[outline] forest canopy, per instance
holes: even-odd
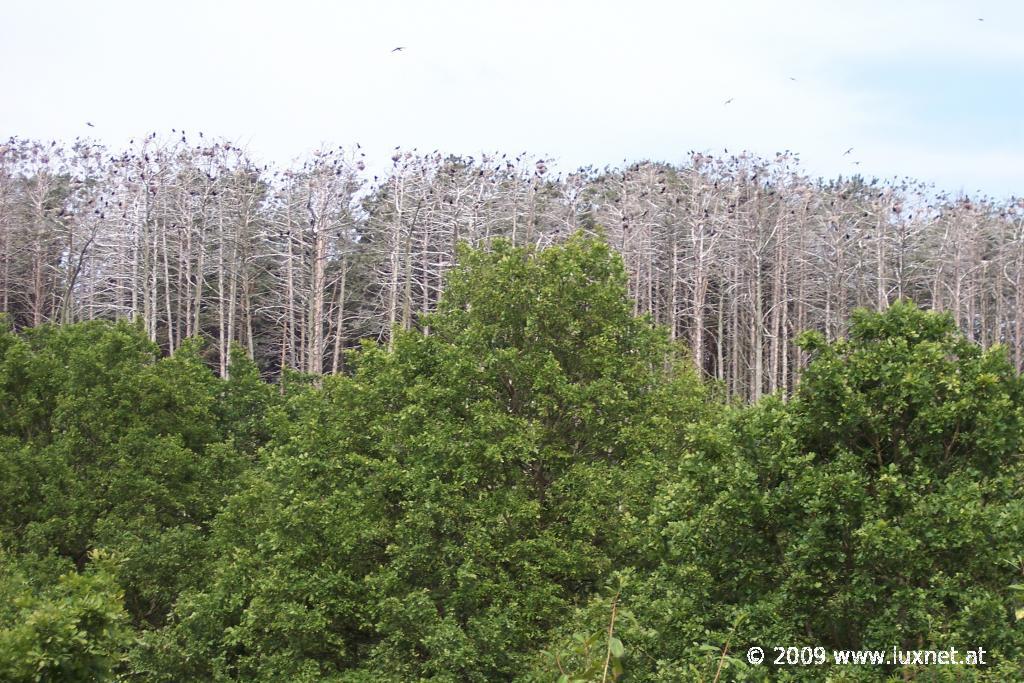
[[[0,676],[3,680],[268,681],[583,681],[936,680],[927,666],[749,666],[742,652],[751,645],[912,650],[985,647],[987,666],[945,668],[957,680],[1015,681],[1023,677],[1024,473],[1020,455],[1024,399],[1020,375],[1005,347],[965,335],[954,314],[929,311],[900,299],[880,310],[855,309],[843,335],[809,331],[785,353],[805,359],[798,383],[749,403],[729,400],[729,377],[709,378],[679,333],[637,300],[635,269],[608,241],[576,233],[545,249],[495,238],[483,250],[462,245],[427,311],[395,308],[396,324],[387,338],[340,349],[337,374],[285,372],[268,383],[243,344],[222,357],[200,338],[208,311],[167,349],[164,322],[95,320],[0,327]]]

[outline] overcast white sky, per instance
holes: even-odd
[[[751,150],[768,156],[786,148],[799,153],[808,172],[817,175],[913,176],[952,191],[1024,196],[1024,1],[735,0],[692,2],[595,1],[357,2],[140,2],[9,0],[0,5],[0,63],[3,69],[0,135],[66,139],[89,135],[115,146],[147,131],[176,128],[225,136],[246,145],[259,158],[285,163],[319,145],[360,143],[382,161],[393,146],[469,154],[495,150],[553,156],[561,169],[645,159],[682,161],[689,150]]]

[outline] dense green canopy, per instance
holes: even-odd
[[[801,343],[812,358],[793,397],[771,396],[749,406],[725,404],[663,329],[633,314],[622,261],[601,241],[579,237],[540,252],[502,244],[461,254],[437,311],[384,347],[367,343],[346,362],[350,374],[319,377],[289,375],[273,386],[237,351],[225,381],[205,367],[197,340],[164,358],[137,326],[99,322],[0,333],[0,676],[5,680],[485,681],[876,680],[935,675],[934,666],[771,666],[772,646],[912,650],[985,647],[988,667],[944,667],[957,680],[1011,680],[1024,676],[1024,628],[1018,620],[1024,571],[1024,467],[1021,462],[1023,387],[1003,349],[982,350],[964,339],[949,318],[901,302],[882,313],[856,312],[848,339],[830,343],[810,332]],[[749,666],[742,653],[754,644],[769,652],[764,666]]]

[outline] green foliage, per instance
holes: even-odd
[[[325,378],[322,389],[296,396],[287,409],[293,416],[266,450],[266,466],[248,492],[233,499],[217,521],[215,534],[221,553],[212,584],[183,600],[169,641],[181,667],[205,661],[205,670],[187,669],[189,676],[305,680],[369,676],[387,679],[496,680],[527,670],[550,632],[572,613],[575,601],[602,586],[611,571],[638,550],[626,529],[642,525],[650,496],[667,467],[661,455],[689,421],[674,419],[682,407],[700,409],[705,393],[693,373],[676,359],[663,331],[630,314],[622,265],[602,243],[576,238],[564,248],[535,253],[498,243],[491,252],[465,252],[437,313],[420,322],[431,331],[397,336],[391,351],[369,346],[354,358],[354,376]]]
[[[17,557],[0,550],[0,633],[0,679],[11,682],[72,681],[91,681],[114,680],[114,672],[131,636],[123,606],[123,595],[116,582],[113,562],[99,551],[90,552],[90,568],[84,575],[70,570],[53,580],[44,579],[54,565]]]
[[[0,677],[5,680],[274,681],[688,681],[837,680],[1015,680],[1023,677],[1024,469],[1021,460],[1024,388],[1001,348],[983,351],[960,336],[950,318],[901,303],[882,313],[856,312],[848,339],[830,343],[810,332],[800,342],[812,358],[793,397],[770,396],[751,406],[721,404],[659,327],[632,315],[622,263],[603,242],[579,237],[541,252],[496,242],[489,251],[463,250],[437,310],[385,348],[367,343],[347,360],[351,374],[326,377],[287,374],[277,387],[263,382],[254,363],[234,349],[228,380],[213,376],[195,339],[165,358],[136,325],[96,322],[0,334]],[[986,668],[773,667],[748,665],[742,653],[752,644],[853,649],[986,649],[993,663]]]
[[[689,624],[691,638],[700,638],[700,628],[721,631],[732,609],[745,608],[751,615],[740,635],[747,642],[849,649],[936,649],[983,644],[1010,672],[1024,655],[1024,633],[1014,618],[1010,585],[1022,570],[1006,560],[1017,555],[1024,530],[1023,470],[1020,462],[1021,383],[1001,348],[983,352],[960,337],[948,316],[921,311],[908,304],[897,304],[883,314],[860,311],[854,316],[850,338],[826,345],[818,335],[807,335],[802,342],[815,355],[790,403],[771,398],[738,413],[724,429],[730,435],[708,441],[706,458],[663,489],[653,521],[667,546],[666,563],[652,578],[652,587],[678,584],[682,566],[697,577],[689,596],[675,604],[707,615],[702,624]]]
[[[173,357],[163,358],[136,325],[97,321],[73,325],[40,327],[19,336],[0,332],[0,474],[0,527],[17,551],[44,554],[52,551],[73,561],[80,570],[86,566],[90,549],[99,546],[114,550],[122,560],[116,570],[124,587],[127,609],[138,624],[159,625],[182,588],[200,579],[207,551],[205,529],[250,461],[237,447],[253,451],[264,438],[261,416],[275,395],[241,359],[236,360],[238,371],[230,382],[219,381],[200,359],[200,342],[189,339]]]
[[[548,681],[553,678],[560,683],[581,683],[618,681],[624,673],[627,654],[626,649],[616,630],[624,623],[630,623],[634,621],[631,613],[621,607],[620,602],[623,589],[632,576],[630,571],[615,574],[615,594],[610,599],[596,598],[584,609],[578,609],[572,621],[577,623],[581,621],[590,625],[594,620],[603,618],[606,623],[601,624],[592,632],[574,631],[571,636],[557,643],[549,650],[542,650],[539,665],[526,680]]]

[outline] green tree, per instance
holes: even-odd
[[[219,380],[201,360],[198,340],[187,340],[173,357],[163,357],[138,326],[96,321],[72,325],[39,327],[20,334],[0,333],[0,518],[0,527],[17,551],[44,555],[52,551],[73,561],[80,571],[87,565],[89,550],[100,546],[116,552],[121,559],[116,569],[125,589],[126,606],[137,624],[159,625],[181,588],[203,577],[207,526],[252,458],[238,449],[255,449],[263,437],[256,425],[274,395],[272,389],[252,379],[253,370],[238,358],[238,376],[227,383]]]
[[[152,668],[171,677],[221,677],[258,680],[500,680],[526,673],[543,647],[578,603],[599,592],[615,567],[641,551],[636,534],[658,483],[669,467],[662,454],[705,409],[707,393],[659,328],[631,313],[622,263],[603,242],[578,238],[539,253],[497,242],[489,252],[464,250],[436,314],[418,321],[424,330],[398,334],[390,351],[370,344],[352,358],[353,376],[324,378],[323,387],[294,396],[284,411],[291,414],[265,452],[266,467],[252,479],[249,490],[233,498],[214,526],[219,556],[210,585],[181,599],[173,627],[151,644]]]
[[[773,398],[739,411],[720,437],[707,440],[704,461],[696,461],[687,476],[664,486],[651,524],[660,531],[666,547],[665,563],[652,580],[651,598],[659,587],[671,592],[687,573],[697,579],[690,594],[673,605],[679,613],[704,615],[683,631],[696,642],[710,634],[720,640],[730,617],[743,610],[750,614],[740,635],[750,643],[824,646],[829,648],[926,649],[984,646],[1002,666],[999,676],[1016,675],[1024,652],[1024,633],[1014,615],[1011,585],[1022,569],[1014,565],[1024,532],[1024,473],[1020,458],[1022,401],[1021,382],[1001,347],[983,351],[963,338],[947,315],[922,311],[903,302],[880,314],[859,310],[853,317],[849,339],[827,344],[819,334],[804,335],[801,344],[814,356],[789,404]]]

